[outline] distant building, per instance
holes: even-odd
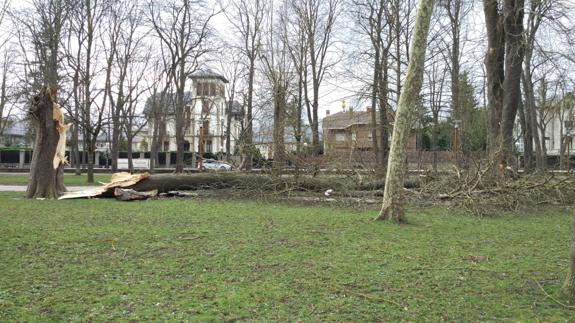
[[[0,148],[32,148],[32,141],[31,137],[28,133],[28,129],[27,124],[23,121],[11,121],[6,124],[3,132],[0,136]]]
[[[559,157],[563,152],[563,156],[568,153],[572,156],[575,155],[575,127],[575,93],[569,92],[562,98],[556,102],[552,102],[546,109],[538,112],[536,117],[538,126],[539,137],[545,141],[545,147],[546,155],[553,160],[553,157]],[[515,122],[514,135],[517,138],[516,147],[519,154],[523,156],[524,150],[524,143],[522,135],[519,116]],[[541,127],[544,126],[544,138],[541,138]]]
[[[227,113],[233,113],[232,118],[230,138],[231,154],[233,152],[236,141],[239,137],[241,129],[241,107],[236,101],[231,105],[231,110],[225,96],[225,87],[228,82],[226,78],[210,70],[203,70],[191,75],[192,85],[192,91],[185,94],[186,111],[187,121],[185,127],[185,138],[184,150],[188,152],[199,152],[201,144],[203,153],[212,153],[216,154],[225,152],[226,142],[226,131]],[[175,116],[173,102],[165,107],[169,111],[166,123],[162,125],[165,135],[161,140],[162,144],[159,151],[177,151],[175,125]],[[151,145],[153,136],[154,120],[150,119],[145,141]],[[169,103],[173,101],[174,94],[170,94]]]
[[[328,156],[350,156],[350,154],[360,154],[373,151],[373,142],[372,133],[373,125],[371,121],[371,107],[363,111],[355,111],[351,109],[330,115],[328,114],[322,121],[324,144],[324,154]],[[417,137],[414,132],[410,137],[408,143],[408,152],[417,150]],[[379,118],[377,118],[377,125],[379,125]],[[377,135],[380,136],[379,130]]]

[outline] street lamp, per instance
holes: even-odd
[[[460,140],[460,130],[461,120],[456,119],[452,121],[453,123],[454,128],[453,139],[453,148],[452,146],[454,157],[455,164],[458,168],[459,166],[459,160]]]

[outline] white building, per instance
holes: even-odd
[[[187,105],[186,118],[184,151],[189,152],[199,152],[203,140],[203,146],[201,150],[205,153],[222,154],[226,149],[226,126],[228,109],[225,94],[225,87],[228,81],[225,77],[209,70],[204,70],[191,75],[192,85],[192,91],[186,93],[185,101]],[[162,140],[161,151],[172,152],[177,150],[175,134],[175,116],[172,111],[167,118],[165,129],[166,136]],[[230,141],[231,153],[233,153],[236,141],[239,137],[241,129],[241,114],[236,105],[231,110],[233,114],[230,131]],[[153,120],[150,120],[146,142],[151,143],[153,135]]]
[[[548,157],[556,156],[560,156],[561,152],[575,155],[575,130],[575,101],[572,94],[568,94],[566,98],[560,101],[554,106],[544,111],[538,111],[537,118],[539,135],[541,138],[541,133],[539,126],[544,125],[545,130],[544,132],[545,148]],[[518,152],[522,154],[524,151],[524,145],[521,132],[519,118],[516,121],[515,135],[517,139],[516,145]]]

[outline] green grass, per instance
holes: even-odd
[[[74,186],[101,185],[97,182],[109,182],[111,175],[109,174],[95,174],[94,176],[95,184],[86,184],[87,177],[85,174],[78,176],[71,174],[65,174],[64,181],[67,186]],[[29,174],[11,174],[0,174],[0,185],[28,185]]]
[[[507,216],[490,219],[471,218],[445,209],[411,209],[408,216],[412,224],[400,227],[393,224],[371,221],[375,213],[331,208],[310,208],[247,202],[212,200],[164,200],[127,203],[107,200],[29,201],[14,193],[0,193],[0,321],[66,321],[193,320],[340,321],[499,321],[571,321],[575,316],[575,311],[564,308],[546,297],[536,284],[535,279],[553,296],[560,285],[567,269],[570,217],[566,211],[549,211],[544,215],[519,217]]]

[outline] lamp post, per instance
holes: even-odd
[[[459,160],[460,140],[460,128],[461,120],[457,119],[452,121],[453,123],[454,128],[453,139],[452,147],[454,156],[454,161],[456,166],[459,167]]]
[[[566,133],[564,141],[565,143],[565,167],[566,172],[570,172],[570,162],[571,150],[573,135],[573,124],[570,120],[565,122]]]
[[[202,171],[203,167],[203,152],[204,138],[203,123],[202,126],[199,127],[199,144],[198,155],[199,153],[198,159],[199,157],[198,163],[198,167],[199,171]]]

